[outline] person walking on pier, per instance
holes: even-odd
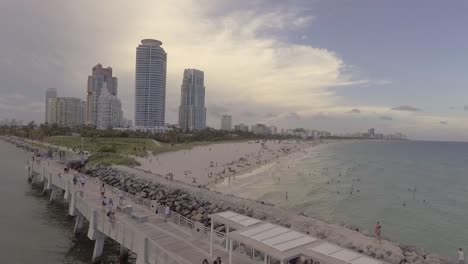
[[[100,192],[101,196],[102,199],[105,195],[105,185],[103,182],[100,188]]]
[[[107,210],[108,208],[107,216],[112,218],[114,215],[113,206],[113,202],[112,198],[109,198],[108,202],[107,203]]]
[[[81,176],[80,180],[81,184],[81,186],[84,190],[86,180],[84,176]]]
[[[170,212],[170,208],[168,203],[167,202],[165,208],[164,213],[165,217],[165,221],[166,223],[169,217]]]

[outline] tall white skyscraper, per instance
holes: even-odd
[[[57,96],[57,90],[54,88],[49,88],[47,89],[46,90],[46,98],[45,115],[45,123],[50,123],[49,110],[48,112],[49,106],[49,99],[52,98],[56,98]]]
[[[162,42],[152,39],[144,39],[136,49],[136,61],[135,84],[135,126],[142,128],[152,128],[163,127],[165,123],[166,81],[167,54],[161,46]]]
[[[184,69],[183,82],[181,88],[181,104],[179,108],[179,127],[185,130],[202,130],[206,128],[206,119],[205,96],[204,76],[204,72],[196,69]]]
[[[221,121],[221,130],[225,130],[228,131],[232,130],[232,116],[228,115],[223,115]]]

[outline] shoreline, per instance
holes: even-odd
[[[330,141],[310,141],[288,140],[254,140],[256,141],[234,142],[227,142],[197,146],[191,149],[164,153],[143,158],[136,158],[141,165],[134,168],[152,173],[157,175],[161,175],[170,179],[208,188],[211,189],[221,182],[244,175],[262,167],[273,163],[287,156],[300,152],[307,152],[309,148],[329,142]]]
[[[93,169],[91,176],[97,177],[111,185],[119,187],[122,180],[138,183],[136,188],[131,183],[130,191],[146,199],[160,199],[160,193],[148,193],[146,189],[147,181],[142,178],[151,179],[152,184],[157,184],[163,191],[164,200],[175,204],[179,196],[188,196],[188,199],[206,209],[208,203],[208,208],[214,209],[233,210],[260,219],[267,219],[272,222],[304,232],[310,232],[310,234],[364,254],[396,264],[402,259],[407,259],[408,263],[420,264],[425,263],[435,264],[440,263],[449,263],[448,259],[434,254],[428,254],[422,249],[410,246],[404,246],[395,242],[384,240],[379,244],[374,238],[362,234],[340,225],[327,223],[304,215],[296,215],[282,208],[249,199],[237,197],[213,191],[208,191],[204,188],[197,187],[183,182],[173,181],[137,170],[133,168],[117,168],[104,167]],[[200,215],[191,215],[192,219]]]

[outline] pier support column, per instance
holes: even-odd
[[[229,249],[229,240],[227,234],[228,236],[229,230],[229,226],[226,226],[226,230],[225,234],[226,238],[225,238],[226,240],[225,244],[226,242],[225,248],[227,252]]]
[[[81,228],[82,228],[83,224],[84,217],[80,214],[78,214],[75,221],[74,230],[74,234],[77,234]]]
[[[47,185],[47,183],[44,183],[44,185],[42,193],[43,195],[46,194],[47,190],[48,190]]]
[[[210,237],[210,249],[209,254],[210,252],[210,257],[213,257],[213,241],[214,225],[214,221],[215,220],[211,219]]]
[[[49,202],[53,202],[53,199],[54,201],[58,192],[58,189],[54,188],[52,188],[52,191],[50,197]]]
[[[122,244],[120,247],[120,263],[123,264],[127,264],[128,262],[129,253],[129,249],[125,247]]]
[[[43,182],[45,177],[45,169],[46,168],[42,167],[41,174],[41,180],[39,181]]]
[[[98,236],[100,237],[96,238],[95,242],[94,251],[93,249],[92,263],[100,263],[102,256],[103,250],[104,248],[105,236]]]
[[[138,249],[137,256],[136,264],[148,264],[147,252],[148,248],[148,240],[146,237],[142,240],[141,244],[138,245]]]
[[[70,181],[67,180],[66,183],[64,195],[64,199],[67,201],[69,200],[70,194]]]

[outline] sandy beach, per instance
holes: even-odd
[[[239,175],[247,173],[262,166],[267,165],[293,153],[304,152],[308,149],[320,143],[320,142],[288,140],[279,141],[275,140],[267,141],[255,141],[211,144],[204,146],[199,146],[192,149],[165,153],[155,156],[151,155],[145,158],[137,158],[137,161],[142,165],[137,168],[161,175],[170,179],[196,185],[202,185],[210,188],[224,180],[229,182]]]

